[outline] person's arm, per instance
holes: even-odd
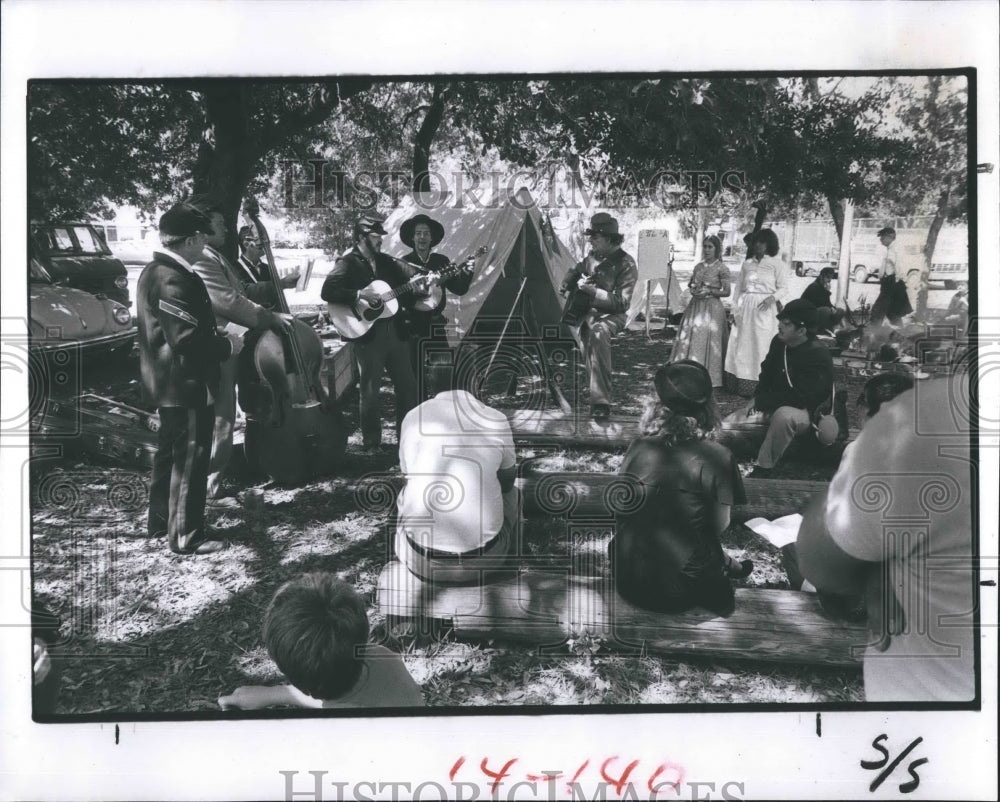
[[[278,302],[277,292],[275,291],[274,284],[268,280],[253,283],[247,282],[243,284],[244,293],[249,300],[262,306],[276,306]]]
[[[218,704],[222,710],[238,709],[243,710],[253,710],[276,706],[286,706],[318,709],[322,707],[322,702],[306,695],[290,684],[277,686],[242,686],[235,689],[232,694],[219,697]]]
[[[153,311],[164,333],[165,339],[175,353],[183,357],[190,357],[195,354],[204,357],[206,349],[217,361],[222,362],[229,358],[233,350],[232,344],[226,337],[218,335],[215,329],[199,324],[189,298],[190,286],[180,273],[171,270],[164,278],[154,299],[156,303]]]
[[[351,262],[344,258],[340,258],[336,262],[334,267],[325,280],[321,290],[321,299],[328,303],[340,304],[353,307],[359,298],[359,280],[355,275]]]
[[[860,595],[865,591],[872,563],[860,560],[844,552],[832,538],[825,521],[826,505],[829,490],[825,489],[812,498],[804,511],[796,546],[801,574],[820,591],[842,595]]]
[[[776,337],[772,341],[768,351],[761,365],[757,387],[754,397],[754,410],[765,413],[770,413],[782,405],[786,398],[786,392],[789,388],[778,364],[783,364],[783,352],[784,346]]]
[[[712,288],[711,295],[718,298],[725,298],[730,296],[731,292],[731,277],[728,268],[723,264],[718,267],[718,274],[720,285],[719,289]]]
[[[205,255],[193,265],[194,271],[202,278],[212,303],[216,316],[247,328],[262,329],[272,327],[272,313],[260,305],[250,300],[240,290],[233,286],[223,266],[213,258]]]
[[[473,260],[468,266],[445,282],[444,287],[450,292],[457,296],[462,296],[467,293],[471,285],[474,275],[474,269],[475,263]],[[447,265],[450,265],[450,260],[447,260]]]
[[[506,493],[513,489],[515,485],[516,474],[517,470],[515,465],[508,468],[501,468],[496,471],[502,493]]]
[[[603,313],[616,314],[623,314],[629,309],[634,289],[638,279],[638,272],[634,260],[626,254],[622,254],[622,258],[615,277],[615,286],[613,291],[608,291],[591,284],[593,295],[592,306]]]

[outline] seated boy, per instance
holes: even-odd
[[[408,707],[424,705],[420,688],[408,673],[399,655],[382,646],[368,645],[369,626],[365,605],[351,586],[328,573],[315,572],[287,582],[279,588],[266,611],[263,628],[263,638],[269,654],[291,684],[276,686],[243,686],[218,700],[220,708],[249,710],[280,705],[319,709],[350,707]]]

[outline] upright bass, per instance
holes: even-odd
[[[248,462],[259,467],[275,481],[284,484],[296,484],[317,476],[331,473],[339,464],[346,445],[346,432],[339,410],[330,400],[320,378],[323,356],[322,343],[317,333],[303,321],[293,318],[290,332],[280,335],[272,331],[251,332],[239,360],[240,404],[247,416],[245,446]],[[248,198],[243,211],[256,232],[265,257],[269,277],[276,289],[279,312],[288,315],[289,310],[276,269],[268,234],[259,217],[259,206],[255,198]]]

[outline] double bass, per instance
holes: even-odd
[[[346,431],[339,411],[329,398],[319,375],[323,362],[323,346],[318,334],[304,322],[293,317],[290,330],[281,334],[270,331],[248,333],[239,366],[240,404],[247,416],[245,446],[248,462],[256,466],[280,484],[297,484],[314,477],[331,473],[339,465],[346,446]],[[268,275],[277,293],[277,312],[291,316],[276,269],[267,231],[259,218],[259,206],[255,198],[248,198],[244,208],[245,215],[255,230],[265,257]]]

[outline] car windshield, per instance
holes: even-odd
[[[107,253],[104,245],[99,238],[89,226],[79,225],[75,226],[56,226],[40,228],[34,232],[35,242],[41,253],[50,254],[69,254],[73,253],[103,255]]]
[[[90,254],[100,254],[104,253],[104,246],[102,241],[96,236],[94,231],[86,226],[75,226],[73,229],[82,252]]]

